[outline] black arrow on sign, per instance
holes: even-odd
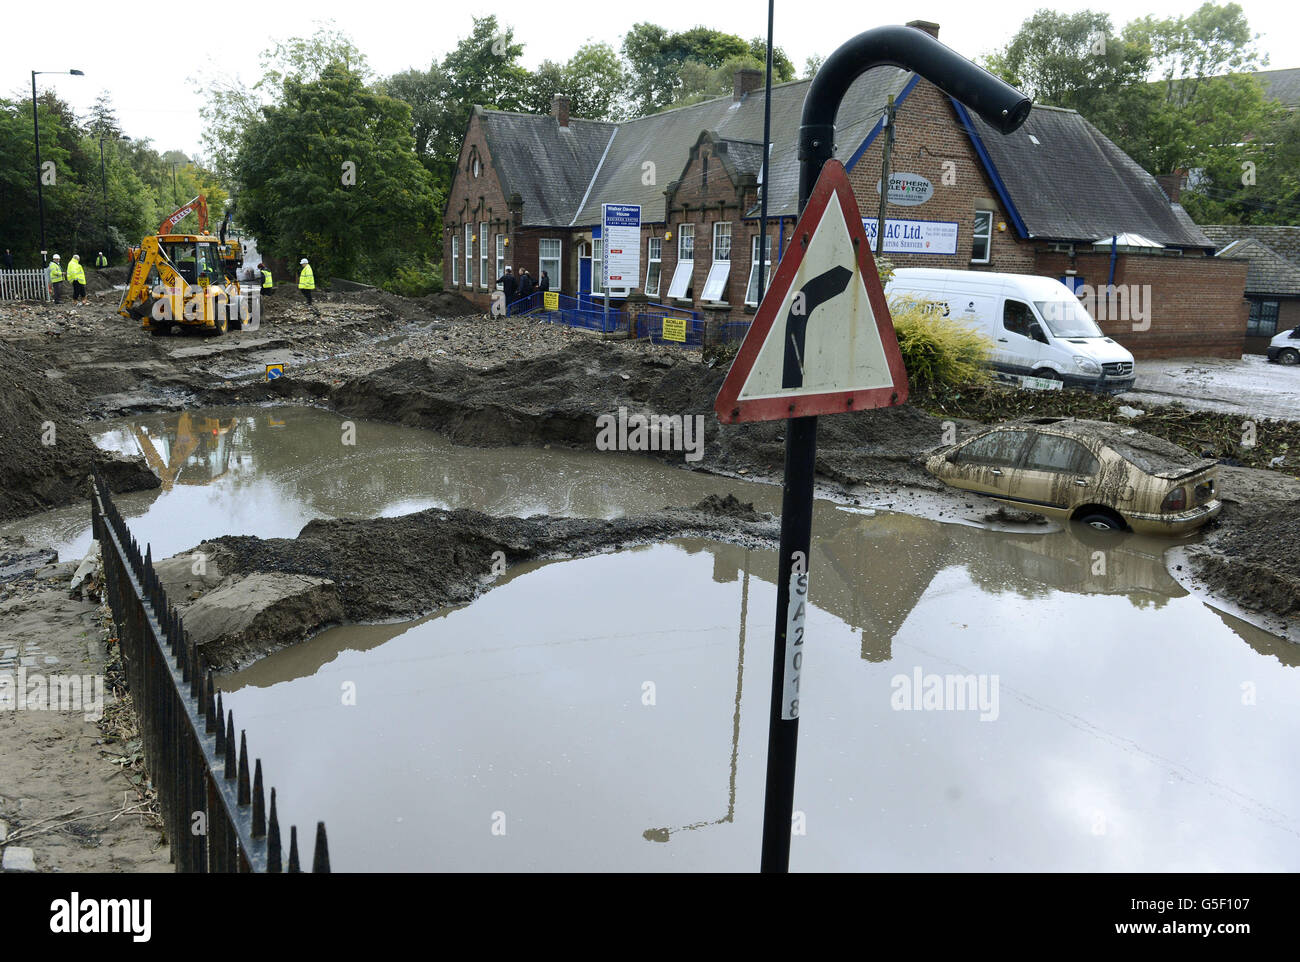
[[[786,324],[786,338],[783,369],[782,388],[797,388],[803,386],[805,345],[807,324],[812,313],[817,307],[843,293],[854,273],[841,265],[837,265],[807,282],[795,296]],[[797,312],[796,307],[803,307]]]

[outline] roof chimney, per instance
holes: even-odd
[[[560,127],[567,128],[569,124],[570,98],[560,94],[556,94],[553,99],[552,116],[556,118]]]
[[[1173,173],[1155,176],[1156,181],[1172,203],[1179,203],[1182,189],[1186,182],[1187,172],[1182,169],[1176,169]]]
[[[936,39],[938,39],[940,27],[938,23],[921,20],[914,20],[907,23],[906,26],[920,30],[927,33]]]
[[[762,86],[764,76],[763,71],[753,68],[739,68],[734,72],[733,101],[739,101],[743,99],[744,95]]]

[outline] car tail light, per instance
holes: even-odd
[[[1163,500],[1161,508],[1162,512],[1175,512],[1185,510],[1187,505],[1186,490],[1184,486],[1178,486],[1169,492]]]

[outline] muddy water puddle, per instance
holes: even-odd
[[[1166,543],[1128,536],[1101,552],[1064,532],[1044,535],[1001,533],[894,514],[864,515],[817,503],[795,806],[805,831],[792,840],[795,870],[1294,870],[1300,866],[1300,782],[1293,748],[1300,733],[1300,650],[1201,603],[1171,580],[1160,558]],[[592,558],[518,566],[476,602],[407,624],[338,628],[224,678],[229,704],[277,787],[281,816],[301,826],[326,821],[335,870],[754,870],[758,866],[771,661],[775,552],[686,539]]]
[[[108,423],[94,438],[98,447],[130,455],[143,455],[163,483],[161,490],[114,496],[138,541],[152,544],[154,558],[167,557],[209,538],[230,533],[292,538],[312,518],[397,516],[431,507],[476,509],[490,514],[524,516],[542,514],[606,518],[696,503],[708,494],[734,493],[763,510],[779,511],[779,488],[729,480],[632,455],[523,447],[483,448],[458,446],[427,430],[346,418],[314,408],[246,406],[144,416]],[[64,560],[84,555],[91,542],[89,508],[76,505],[1,526],[0,534],[23,534],[31,543],[53,546]]]

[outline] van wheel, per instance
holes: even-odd
[[[1288,348],[1280,352],[1278,356],[1279,363],[1286,365],[1295,365],[1300,362],[1300,354],[1297,350]]]
[[[1054,370],[1050,369],[1039,369],[1034,372],[1034,376],[1044,379],[1057,381],[1063,383],[1064,379],[1062,375]]]

